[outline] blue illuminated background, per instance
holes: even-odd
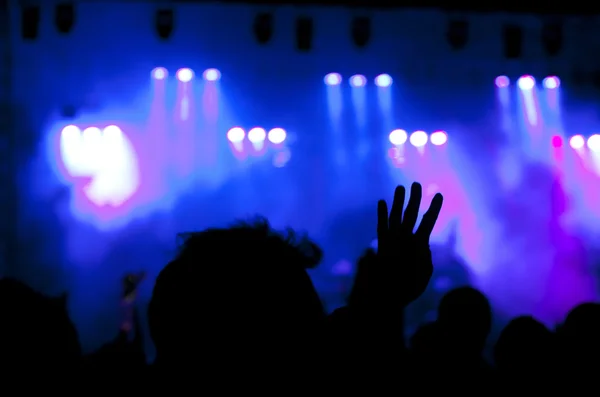
[[[290,226],[307,232],[323,246],[327,256],[313,277],[329,309],[343,303],[356,260],[364,248],[375,245],[375,202],[391,195],[395,185],[419,181],[424,185],[424,207],[436,191],[444,192],[445,205],[432,239],[439,269],[431,289],[441,293],[454,286],[469,282],[485,290],[501,315],[534,314],[550,324],[559,320],[574,304],[597,297],[596,272],[600,190],[598,156],[600,124],[591,86],[571,80],[571,61],[537,62],[539,53],[528,40],[524,50],[535,55],[531,60],[510,63],[501,60],[500,18],[485,16],[472,19],[478,38],[458,56],[444,42],[445,15],[435,12],[372,12],[373,32],[369,47],[355,49],[346,29],[353,13],[339,9],[303,9],[302,15],[311,15],[316,27],[311,52],[301,54],[293,47],[295,9],[284,7],[275,11],[275,33],[269,45],[259,46],[250,30],[257,10],[249,6],[179,5],[175,29],[169,41],[160,41],[153,28],[154,5],[128,3],[119,5],[79,4],[74,31],[65,36],[55,32],[50,12],[43,14],[39,40],[26,43],[13,34],[13,88],[20,170],[20,266],[10,271],[46,293],[70,292],[70,309],[87,350],[111,338],[117,327],[121,278],[126,271],[147,270],[150,278],[141,291],[142,303],[148,299],[154,277],[176,250],[176,233],[226,224],[232,220],[262,213],[278,228]],[[417,317],[426,318],[433,305],[425,302]],[[519,23],[534,25],[526,16]]]

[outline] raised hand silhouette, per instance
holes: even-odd
[[[442,207],[443,197],[439,192],[435,195],[419,226],[415,229],[422,197],[422,186],[418,183],[413,183],[406,209],[403,213],[406,191],[403,186],[398,186],[395,191],[392,206],[388,217],[388,208],[385,200],[380,200],[378,204],[378,265],[374,275],[374,281],[380,284],[383,302],[387,302],[402,308],[414,301],[424,292],[432,276],[433,268],[429,243],[429,239]]]
[[[420,296],[425,290],[432,276],[433,268],[429,239],[443,205],[443,197],[439,192],[435,195],[420,224],[415,231],[422,195],[422,186],[413,182],[406,210],[403,212],[406,190],[402,185],[396,188],[391,209],[388,216],[388,207],[384,199],[378,202],[378,224],[377,228],[378,242],[377,260],[363,261],[364,266],[359,266],[355,286],[350,303],[368,310],[398,311],[403,309]]]

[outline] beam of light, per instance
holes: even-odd
[[[561,114],[561,104],[559,98],[559,90],[558,85],[554,86],[548,83],[547,77],[543,82],[544,89],[540,94],[540,105],[544,119],[545,139],[550,139],[549,152],[549,161],[553,166],[557,173],[561,175],[561,182],[564,175],[564,156],[565,148],[563,148],[565,138],[564,133],[563,122]]]
[[[543,85],[545,89],[546,102],[548,107],[556,116],[559,120],[561,119],[560,104],[561,99],[560,80],[555,76],[546,77],[543,81]]]
[[[410,135],[409,141],[414,147],[418,148],[422,148],[427,144],[428,140],[428,136],[426,132],[424,131],[419,130],[414,132]]]
[[[507,76],[498,76],[495,81],[496,89],[496,98],[502,122],[502,129],[505,134],[511,141],[515,132],[514,124],[514,120],[512,116],[510,82]]]
[[[361,87],[352,87],[351,92],[352,101],[354,114],[355,114],[357,126],[360,132],[364,131],[367,125],[367,110],[366,91],[364,87],[360,86]]]
[[[76,217],[83,220],[90,221],[100,227],[109,227],[116,219],[125,218],[130,209],[124,205],[136,194],[140,184],[140,169],[136,153],[130,140],[117,125],[109,125],[102,129],[95,127],[88,127],[81,131],[71,126],[65,127],[61,133],[61,151],[60,156],[66,172],[77,178],[81,178],[82,184],[74,180],[71,210]]]
[[[377,87],[377,100],[378,106],[383,122],[383,128],[386,132],[392,130],[395,125],[394,113],[392,110],[393,99],[392,98],[392,86],[391,88],[392,80],[390,75],[378,75],[375,80],[375,84]]]
[[[521,140],[520,132],[517,126],[516,120],[513,114],[513,110],[512,91],[510,83],[510,79],[506,76],[498,76],[495,80],[495,85],[496,101],[499,117],[501,121],[501,128],[503,133],[507,140],[507,146],[499,149],[498,153],[499,159],[497,169],[498,175],[503,189],[510,189],[518,185],[521,179],[520,156],[520,150],[525,149],[519,147]]]
[[[248,131],[248,135],[247,136],[248,140],[252,145],[254,149],[254,154],[263,154],[265,146],[265,141],[267,137],[267,134],[264,128],[258,127],[254,127]]]
[[[331,139],[330,144],[333,151],[333,159],[335,164],[342,166],[346,164],[347,158],[345,147],[345,137],[343,133],[343,107],[344,103],[341,82],[341,77],[337,74],[328,74],[325,78],[326,97],[330,128],[328,129],[331,133]],[[336,82],[336,84],[331,84]]]
[[[119,127],[113,125],[104,128],[100,151],[103,152],[102,165],[95,174],[90,184],[85,187],[85,191],[90,200],[99,206],[104,206],[109,205],[115,207],[121,206],[126,201],[133,196],[139,185],[139,173],[137,167],[137,160],[132,146]]]
[[[234,152],[240,154],[244,152],[244,141],[246,137],[246,133],[243,128],[239,127],[234,127],[227,131],[226,136],[231,145]]]
[[[588,138],[587,143],[587,147],[589,150],[589,155],[592,165],[593,163],[593,168],[597,176],[600,176],[600,134],[594,134]]]
[[[571,206],[573,210],[574,216],[579,224],[583,224],[589,227],[589,224],[597,222],[600,218],[600,211],[597,204],[600,199],[600,183],[598,175],[594,171],[594,160],[592,154],[585,146],[585,141],[582,136],[578,135],[571,138],[569,147],[565,148],[565,159],[564,163],[565,183],[568,187],[573,202]]]
[[[220,131],[219,125],[221,114],[220,95],[221,91],[220,72],[219,79],[214,80],[210,80],[206,77],[216,77],[209,74],[210,69],[205,72],[206,83],[202,85],[202,109],[203,121],[201,137],[202,142],[198,149],[198,163],[210,167],[215,167],[218,163],[221,151],[219,135]]]
[[[175,144],[175,153],[171,156],[179,183],[187,184],[193,173],[195,168],[196,149],[198,145],[198,140],[196,124],[196,110],[194,92],[194,88],[197,82],[178,82],[177,85],[176,103],[173,122],[174,128],[172,139]]]
[[[523,122],[523,129],[525,133],[521,135],[523,148],[528,155],[536,158],[540,156],[545,159],[548,153],[546,137],[543,133],[544,129],[543,121],[538,100],[538,92],[535,83],[535,79],[531,76],[526,75],[519,78],[518,83],[521,108],[520,114]]]
[[[370,149],[370,141],[369,132],[367,124],[367,117],[368,107],[366,99],[366,88],[362,85],[351,87],[351,97],[354,115],[358,134],[356,138],[356,157],[360,160],[366,157]]]
[[[536,127],[539,121],[537,107],[537,102],[535,86],[535,80],[530,76],[523,76],[518,80],[518,84],[520,91],[527,123],[531,132],[531,127]]]

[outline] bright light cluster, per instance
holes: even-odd
[[[589,137],[586,142],[585,136],[580,135],[576,135],[571,137],[569,141],[570,147],[577,150],[583,149],[587,145],[589,150],[596,153],[600,153],[600,134],[594,134]]]
[[[261,143],[267,140],[275,145],[281,144],[287,139],[287,132],[282,128],[273,128],[267,132],[263,127],[256,127],[252,128],[246,132],[242,127],[232,127],[227,133],[227,139],[232,143],[241,143],[246,139],[254,144]]]
[[[188,68],[181,68],[176,71],[175,75],[178,81],[185,83],[190,82],[194,78],[195,74],[193,70]],[[210,68],[204,71],[202,75],[204,80],[211,82],[218,81],[222,75],[218,69]],[[167,78],[169,74],[166,68],[162,67],[158,67],[153,69],[151,73],[151,77],[156,80],[163,80]]]
[[[384,88],[391,86],[393,82],[393,80],[391,76],[387,74],[381,74],[376,76],[374,80],[375,85],[379,87]],[[342,76],[338,73],[330,73],[325,76],[324,81],[326,85],[331,86],[335,86],[340,85],[343,81]],[[363,75],[357,74],[349,77],[348,82],[353,87],[363,87],[367,85],[367,78]]]
[[[60,136],[60,156],[66,172],[71,177],[89,179],[89,182],[83,188],[85,195],[95,204],[101,206],[107,205],[118,206],[130,198],[135,192],[139,184],[139,172],[135,152],[129,140],[118,126],[110,125],[101,129],[93,126],[82,129],[74,125],[68,125],[62,129]]]
[[[536,85],[536,80],[533,76],[529,75],[522,75],[517,81],[518,87],[522,90],[529,90],[533,89]],[[556,76],[549,76],[544,78],[542,83],[545,89],[556,89],[560,87],[560,79]],[[509,77],[502,75],[495,78],[495,83],[498,88],[505,88],[510,85],[510,81]]]
[[[405,130],[399,129],[395,129],[389,135],[389,140],[392,144],[397,146],[404,145],[407,141],[415,147],[424,147],[429,142],[436,146],[444,145],[448,139],[446,132],[440,130],[434,132],[429,135],[424,131],[419,130],[412,133],[409,136]]]

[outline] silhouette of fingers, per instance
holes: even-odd
[[[392,233],[397,232],[400,230],[402,223],[402,216],[404,205],[406,190],[403,186],[397,186],[395,190],[392,207],[390,212],[389,221],[389,228]]]
[[[428,209],[424,215],[420,224],[417,230],[416,235],[419,240],[428,242],[433,229],[435,225],[442,207],[443,203],[443,197],[441,193],[437,193],[432,200]]]
[[[377,225],[377,231],[378,241],[384,241],[387,236],[388,228],[388,209],[385,200],[381,200],[378,202],[377,213],[378,220]]]
[[[420,204],[422,196],[422,188],[420,184],[416,182],[412,184],[411,189],[410,195],[404,216],[403,225],[404,232],[412,234],[415,227],[418,216]]]

